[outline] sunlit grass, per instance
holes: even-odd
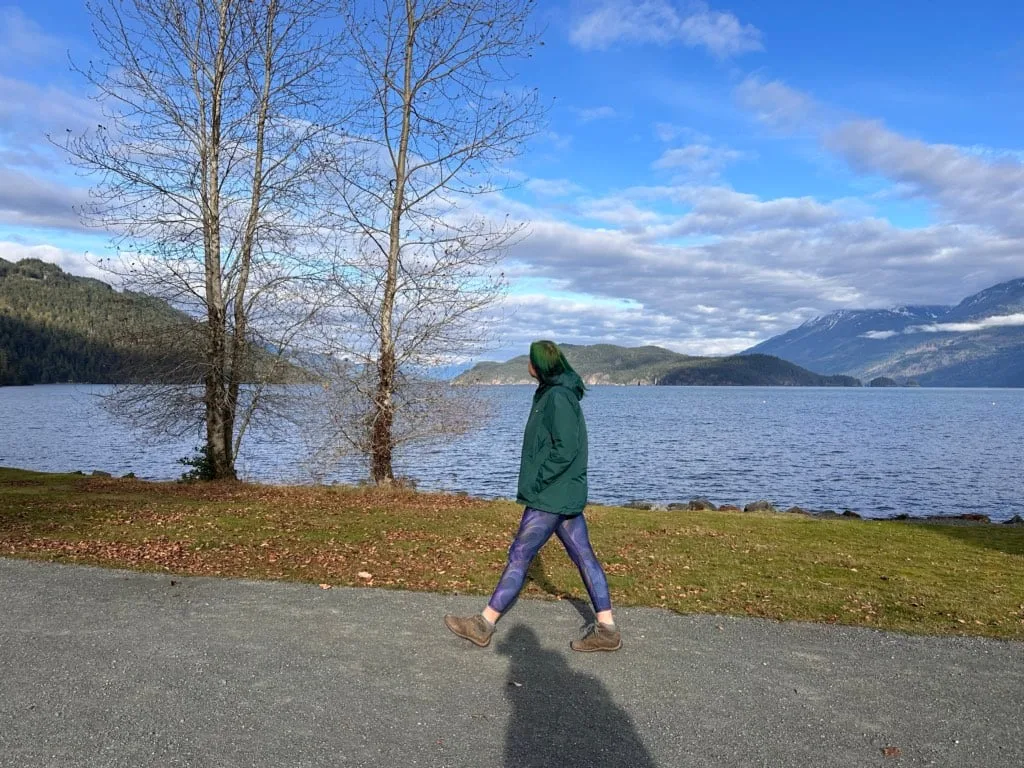
[[[293,580],[335,585],[361,585],[486,595],[493,588],[522,510],[511,502],[478,500],[466,496],[354,487],[309,488],[226,483],[189,485],[36,473],[0,468],[0,555],[178,573]],[[918,633],[967,634],[1024,639],[1024,527],[820,519],[798,515],[707,512],[657,512],[595,506],[587,515],[594,545],[607,570],[614,601],[619,605],[657,606],[685,613],[700,612],[859,625]],[[554,539],[542,552],[524,595],[586,598],[577,573]]]

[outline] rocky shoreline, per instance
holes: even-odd
[[[669,512],[706,511],[745,513],[795,514],[822,519],[849,519],[879,521],[922,522],[936,522],[950,524],[967,524],[1024,526],[1024,517],[1016,513],[1012,518],[994,523],[988,515],[977,513],[964,513],[953,515],[914,516],[903,514],[887,517],[876,517],[864,516],[849,508],[838,511],[831,509],[816,510],[794,506],[783,508],[766,499],[759,500],[740,506],[729,504],[716,505],[705,497],[694,497],[690,501],[666,503],[634,499],[621,503],[607,504],[596,502],[587,502],[590,507],[615,507],[640,510]],[[111,473],[95,470],[88,474],[94,477],[111,478]],[[457,491],[455,495],[471,495],[463,491]],[[135,478],[134,472],[122,477]],[[79,469],[71,474],[85,474]]]
[[[740,506],[730,504],[716,505],[705,497],[696,497],[687,502],[663,503],[634,499],[620,504],[610,505],[593,504],[593,506],[615,506],[631,509],[672,512],[701,511],[711,511],[741,513],[795,514],[822,519],[849,519],[885,521],[942,523],[953,524],[974,524],[987,525],[992,524],[1024,526],[1024,518],[1019,513],[1008,519],[994,524],[988,515],[977,513],[966,513],[946,515],[914,516],[903,514],[882,518],[866,517],[850,509],[838,511],[831,509],[812,510],[796,506],[783,508],[763,499]]]

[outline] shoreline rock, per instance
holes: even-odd
[[[746,513],[758,512],[801,515],[818,519],[837,519],[860,520],[871,522],[934,522],[955,525],[999,525],[1024,526],[1024,516],[1016,514],[1010,519],[993,522],[989,515],[978,513],[941,514],[917,516],[901,513],[887,517],[870,517],[846,507],[841,512],[831,509],[812,510],[795,505],[788,508],[782,509],[766,499],[762,499],[740,506],[728,503],[717,506],[706,497],[694,497],[690,501],[665,503],[636,499],[617,504],[602,504],[594,502],[591,506],[610,506],[647,511],[692,512],[712,511]]]
[[[628,509],[634,509],[648,511],[655,509],[655,503],[641,500],[637,500],[633,499],[621,505],[621,506]]]

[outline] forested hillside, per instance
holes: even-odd
[[[32,258],[15,263],[0,259],[0,385],[76,382],[107,383],[173,377],[189,378],[186,347],[196,342],[196,322],[161,301],[141,294],[118,291],[98,280],[69,275],[56,266]]]
[[[695,358],[683,365],[668,372],[657,383],[661,385],[747,386],[823,386],[854,387],[861,386],[861,382],[854,377],[836,375],[830,376],[819,375],[787,361],[768,355],[749,355],[718,358]]]

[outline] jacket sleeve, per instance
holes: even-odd
[[[542,489],[567,470],[578,453],[579,447],[579,420],[575,411],[568,399],[568,395],[553,392],[546,402],[542,416],[542,427],[548,434],[548,439],[545,443],[546,454],[539,466],[537,476],[537,487]]]

